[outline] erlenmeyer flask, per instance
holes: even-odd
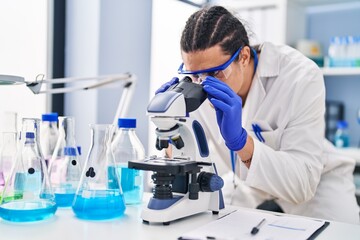
[[[99,220],[114,218],[123,215],[125,208],[125,204],[118,175],[113,157],[111,153],[110,146],[115,127],[112,125],[105,125],[91,124],[91,146],[82,173],[80,182],[72,208],[77,217],[84,219]]]
[[[54,152],[50,161],[49,171],[50,181],[55,194],[55,200],[58,207],[70,207],[72,204],[74,199],[75,193],[79,184],[82,169],[81,168],[77,146],[75,142],[75,121],[73,117],[59,117],[59,136],[55,147]]]
[[[1,203],[2,195],[5,185],[5,181],[10,177],[11,169],[13,165],[16,153],[16,135],[18,135],[14,132],[3,132],[2,135],[3,143],[0,150],[0,201]]]
[[[20,134],[20,141],[16,156],[16,160],[9,179],[6,184],[4,189],[2,203],[0,206],[0,217],[8,221],[23,222],[43,220],[49,218],[55,214],[57,208],[54,195],[52,192],[47,170],[43,156],[40,149],[39,138],[39,127],[40,119],[24,118],[22,122],[22,130]]]
[[[2,144],[0,147],[0,203],[2,198],[2,194],[5,186],[5,182],[10,176],[11,171],[14,161],[16,153],[17,135],[17,112],[7,112],[3,114],[2,119],[4,120],[1,127],[2,131],[0,136],[2,137]]]

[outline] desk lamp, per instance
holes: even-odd
[[[37,76],[35,81],[27,82],[24,78],[20,76],[8,75],[0,75],[0,85],[15,85],[24,84],[35,94],[40,94],[44,93],[51,94],[67,93],[77,91],[94,89],[117,83],[122,80],[123,84],[123,90],[117,109],[113,122],[115,126],[118,118],[126,117],[125,116],[128,110],[129,104],[133,94],[136,83],[136,76],[127,72],[122,74],[112,75],[108,75],[93,77],[86,77],[76,78],[72,77],[68,78],[46,79],[39,79],[45,76],[41,74]],[[68,87],[45,89],[47,90],[41,90],[43,84],[55,84],[72,83],[82,81],[88,81],[90,80],[98,80],[97,82],[93,82],[83,86]]]

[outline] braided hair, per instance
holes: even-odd
[[[187,53],[197,51],[204,50],[219,44],[224,52],[227,54],[232,55],[242,46],[249,46],[249,38],[244,26],[240,21],[240,20],[223,7],[219,6],[213,6],[209,8],[204,8],[192,14],[188,19],[182,34],[180,44],[181,50]],[[253,56],[252,50],[251,52],[251,56]]]

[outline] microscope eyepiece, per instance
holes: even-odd
[[[172,91],[180,93],[184,95],[186,107],[186,112],[191,112],[195,110],[200,107],[201,104],[205,101],[207,97],[207,93],[203,90],[203,86],[199,84],[195,83],[193,83],[190,77],[186,76],[176,85],[170,87],[167,91]]]

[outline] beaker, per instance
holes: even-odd
[[[44,158],[40,149],[39,138],[39,128],[40,120],[32,118],[24,118],[22,121],[22,129],[20,136],[15,162],[9,179],[5,185],[3,193],[2,203],[0,206],[0,217],[8,221],[21,222],[36,221],[46,219],[52,217],[55,213],[57,208],[54,195],[52,192],[47,170]]]
[[[0,147],[0,203],[2,198],[2,194],[7,180],[10,176],[12,166],[13,166],[16,153],[17,135],[17,112],[5,112],[2,116],[3,123],[2,123],[0,135],[2,139],[2,143]]]
[[[72,208],[76,216],[82,219],[97,220],[109,219],[118,217],[124,214],[125,208],[125,203],[119,180],[118,172],[116,170],[115,162],[111,152],[110,145],[115,130],[115,126],[109,125],[91,124],[91,146],[83,169],[79,187],[77,190],[74,202]]]
[[[74,199],[75,193],[79,184],[82,168],[79,159],[79,155],[77,146],[75,140],[75,119],[72,117],[59,117],[59,134],[55,148],[50,161],[49,170],[50,181],[55,194],[56,203],[58,207],[70,207],[72,204]]]

